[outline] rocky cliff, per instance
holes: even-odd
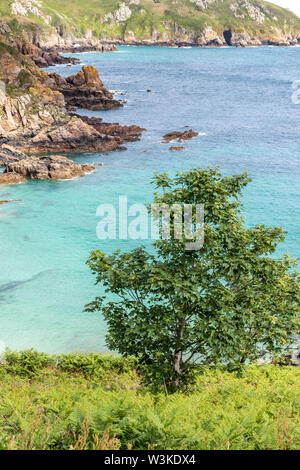
[[[113,43],[142,44],[190,44],[200,46],[221,46],[226,45],[243,46],[267,44],[288,45],[299,43],[300,33],[300,19],[289,11],[265,1],[257,0],[125,0],[120,2],[92,0],[85,2],[81,0],[67,0],[63,2],[58,0],[0,0],[0,15],[9,21],[10,26],[16,30],[21,29],[25,33],[27,40],[44,49],[77,50],[93,49],[106,50]]]

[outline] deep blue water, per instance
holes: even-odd
[[[108,154],[89,154],[74,158],[79,162],[105,162],[95,172],[80,179],[55,182],[31,182],[25,185],[0,187],[0,199],[16,199],[22,202],[0,206],[0,247],[1,251],[0,290],[0,341],[11,348],[18,349],[31,347],[50,352],[65,352],[75,350],[104,350],[105,325],[100,315],[83,313],[83,305],[101,293],[85,263],[91,250],[100,248],[108,253],[119,248],[128,250],[143,241],[98,240],[96,234],[96,209],[101,202],[117,204],[119,195],[127,195],[130,203],[151,201],[153,189],[149,183],[154,171],[166,171],[170,173],[196,166],[219,165],[225,174],[236,174],[247,170],[254,180],[245,191],[244,200],[246,224],[258,223],[283,226],[288,232],[286,240],[278,250],[278,255],[288,252],[294,257],[298,256],[299,222],[299,189],[300,105],[292,104],[292,81],[300,79],[300,48],[280,48],[272,47],[239,49],[231,48],[214,49],[210,48],[185,49],[138,47],[121,47],[118,52],[105,54],[91,53],[78,55],[84,64],[92,64],[98,69],[104,84],[112,90],[122,91],[125,95],[115,96],[128,100],[124,108],[102,112],[84,112],[85,114],[103,117],[105,121],[139,125],[147,129],[140,142],[127,144],[127,150]],[[200,136],[185,143],[185,151],[169,153],[167,145],[161,143],[161,136],[171,130],[184,130],[186,126],[198,131]],[[64,76],[76,73],[81,67],[56,66],[54,70]]]

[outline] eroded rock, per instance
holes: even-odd
[[[100,134],[112,138],[119,144],[126,142],[131,142],[140,140],[142,133],[145,129],[135,125],[127,126],[122,126],[118,123],[106,123],[100,118],[96,118],[94,117],[90,118],[86,116],[79,116],[83,121],[93,127]],[[74,115],[78,117],[78,115]]]
[[[96,151],[103,152],[111,151],[119,148],[119,141],[112,136],[103,136],[93,127],[74,116],[64,125],[57,126],[50,130],[41,130],[36,136],[31,139],[28,139],[20,144],[22,150],[29,153],[72,152],[92,152]]]

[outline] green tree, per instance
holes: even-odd
[[[178,240],[173,237],[167,240],[161,238],[154,242],[152,251],[148,252],[143,246],[126,253],[117,252],[109,256],[98,250],[91,253],[88,264],[96,277],[96,282],[104,285],[106,291],[116,295],[116,300],[106,301],[105,297],[98,297],[86,307],[86,311],[100,311],[108,324],[107,346],[121,354],[137,356],[151,370],[152,378],[176,386],[191,379],[190,372],[202,364],[211,365],[222,364],[232,368],[239,368],[247,361],[254,361],[261,357],[284,355],[291,347],[299,330],[299,278],[295,266],[296,262],[287,255],[279,259],[272,256],[279,242],[283,242],[285,233],[281,227],[268,227],[261,225],[246,228],[241,212],[241,202],[239,197],[243,188],[251,181],[247,174],[228,177],[220,174],[218,168],[195,168],[171,178],[166,174],[155,175],[153,182],[158,190],[154,198],[155,204],[190,204],[203,203],[205,207],[205,238],[203,247],[197,251],[186,251],[186,239]],[[174,216],[170,225],[174,230]],[[194,214],[192,224],[196,222]]]

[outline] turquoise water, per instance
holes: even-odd
[[[137,124],[147,129],[140,142],[127,144],[127,151],[104,154],[73,156],[77,162],[103,162],[104,166],[83,178],[70,181],[48,182],[31,182],[25,185],[0,187],[0,199],[16,199],[22,202],[0,206],[0,247],[1,251],[0,290],[0,341],[11,348],[18,349],[32,347],[49,352],[66,352],[74,350],[88,350],[105,351],[105,325],[100,315],[82,312],[84,305],[101,293],[85,263],[91,250],[99,248],[107,252],[120,248],[126,250],[144,242],[138,241],[98,240],[96,234],[96,209],[101,202],[117,204],[119,195],[127,195],[130,203],[151,201],[152,188],[149,182],[154,171],[166,171],[170,173],[196,166],[219,165],[224,173],[231,174],[249,171],[254,181],[245,191],[244,204],[247,224],[260,223],[283,226],[289,231],[286,240],[278,251],[278,256],[288,251],[293,257],[298,255],[297,244],[299,233],[299,181],[300,105],[292,105],[292,81],[300,79],[300,48],[185,49],[121,47],[118,53],[91,53],[78,55],[84,64],[92,64],[98,69],[104,84],[111,89],[124,92],[127,103],[124,108],[103,112],[83,112],[87,114],[103,117],[106,121],[124,124]],[[199,132],[199,136],[185,144],[185,151],[169,153],[168,146],[161,143],[161,136],[171,130],[184,130],[185,125]],[[81,66],[56,66],[53,70],[66,76],[77,72]]]

